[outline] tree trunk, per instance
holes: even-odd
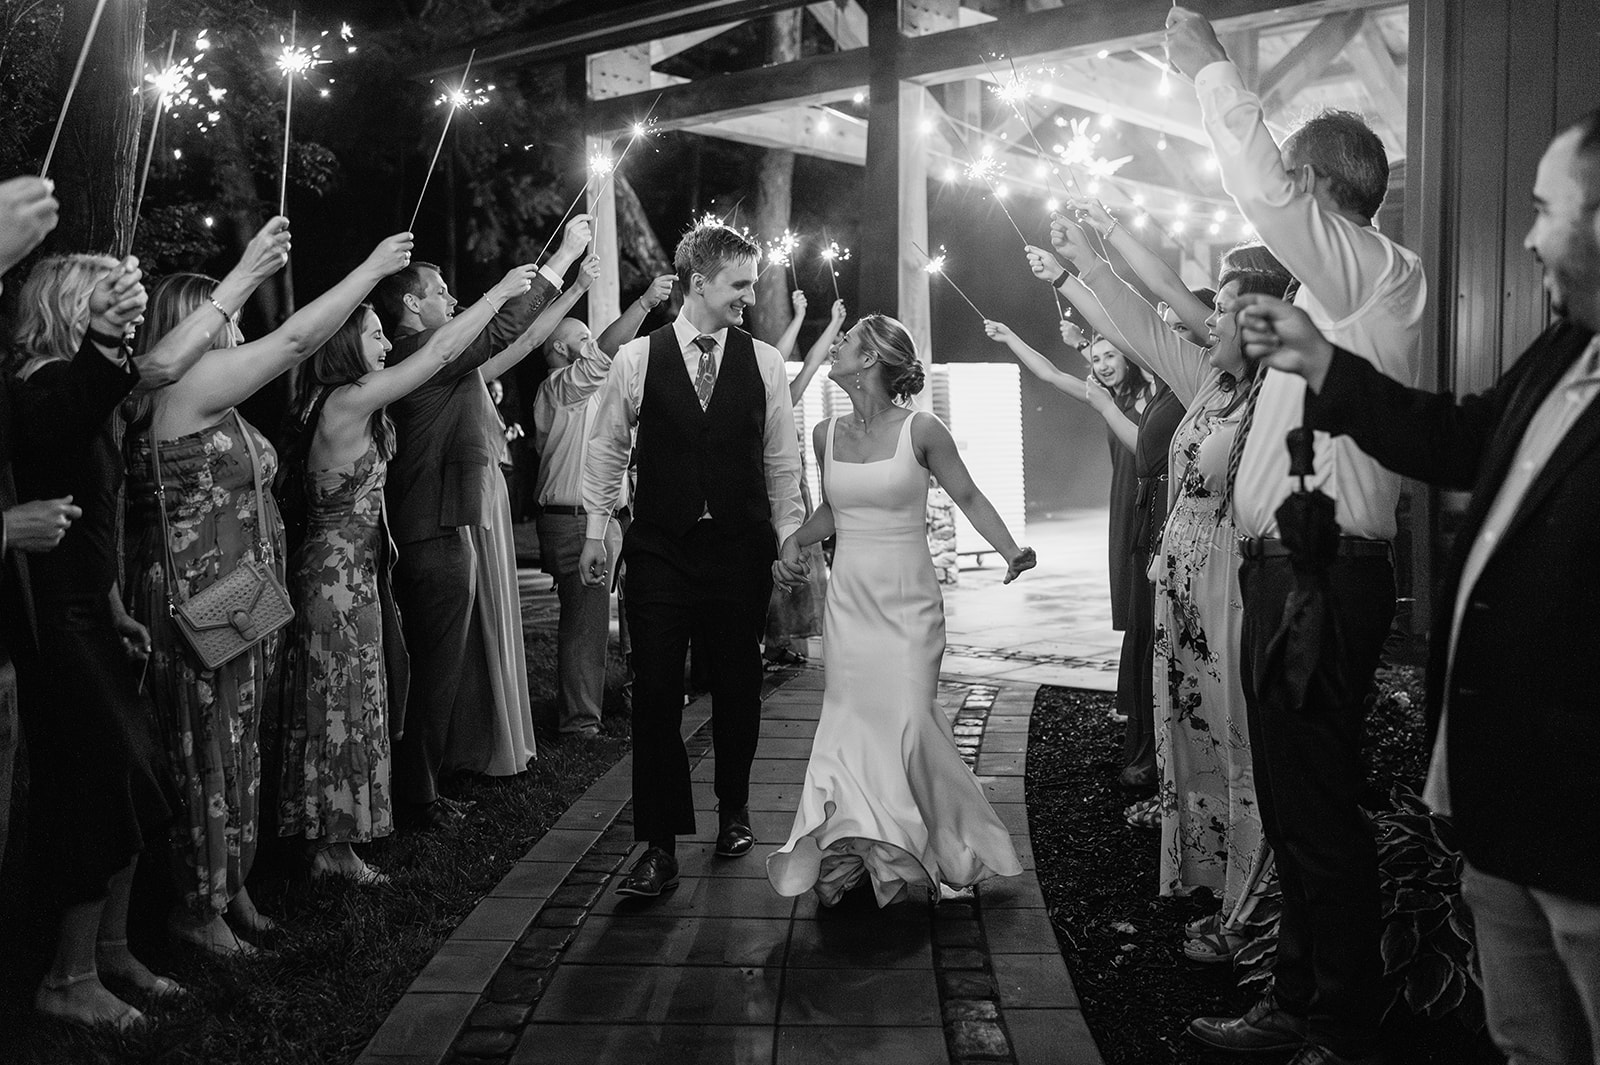
[[[66,119],[50,170],[61,206],[61,220],[48,245],[52,253],[79,252],[126,254],[133,240],[134,202],[143,108],[143,85],[146,0],[119,0],[106,6]],[[64,96],[95,6],[89,3],[67,4],[61,34],[59,93]]]
[[[790,224],[794,155],[791,150],[769,149],[764,153],[759,169],[755,213],[755,232],[768,241],[777,239]],[[756,336],[775,344],[793,316],[788,271],[772,268],[757,287],[757,299],[754,329]],[[801,11],[795,10],[772,15],[768,54],[769,64],[792,62],[800,57]]]

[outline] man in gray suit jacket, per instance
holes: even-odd
[[[412,679],[405,713],[406,725],[396,745],[394,791],[403,821],[423,831],[459,817],[463,808],[439,797],[438,786],[452,732],[493,700],[488,654],[478,610],[477,559],[470,529],[493,530],[490,479],[502,476],[497,462],[499,425],[485,385],[485,367],[497,377],[542,341],[522,336],[560,290],[564,274],[592,239],[589,216],[579,215],[567,225],[560,248],[541,269],[530,291],[507,304],[462,354],[421,387],[388,408],[397,432],[397,452],[389,464],[386,502],[390,532],[399,548],[394,585],[412,665]],[[374,294],[378,315],[394,343],[386,362],[396,364],[421,348],[433,331],[451,319],[456,303],[436,266],[415,263],[381,282]],[[552,328],[583,290],[577,288],[554,299]]]

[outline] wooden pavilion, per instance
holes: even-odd
[[[858,245],[861,304],[898,315],[911,328],[921,350],[930,353],[929,277],[913,244],[927,247],[929,182],[960,180],[982,144],[1001,160],[1010,194],[1046,199],[1057,186],[1055,151],[1063,138],[1117,125],[1121,142],[1149,146],[1094,190],[1109,204],[1150,220],[1152,232],[1181,230],[1196,272],[1209,274],[1211,245],[1226,247],[1241,235],[1212,167],[1192,92],[1167,85],[1158,68],[1166,0],[645,0],[562,5],[523,31],[476,42],[476,70],[559,63],[584,114],[589,148],[602,153],[648,112],[663,130],[682,130],[865,166]],[[1287,127],[1306,109],[1327,104],[1361,111],[1384,140],[1396,178],[1382,225],[1423,256],[1434,301],[1426,344],[1434,387],[1473,391],[1492,382],[1543,327],[1549,315],[1537,263],[1519,246],[1532,218],[1528,194],[1538,159],[1554,130],[1600,102],[1587,73],[1600,38],[1600,13],[1591,0],[1314,0],[1189,0],[1213,21],[1245,78],[1267,102],[1269,120]],[[756,20],[800,8],[830,46],[790,61],[685,78],[674,59]],[[1434,548],[1448,532],[1455,501],[1421,489],[1410,494],[1416,596],[1425,600]],[[607,255],[606,272],[589,297],[591,318],[607,322],[620,311],[615,255]],[[616,240],[615,204],[609,187],[590,203],[602,249]],[[1031,84],[1023,107],[996,107],[990,90],[1018,74]],[[439,56],[429,74],[460,71],[469,46]]]

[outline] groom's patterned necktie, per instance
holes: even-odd
[[[716,382],[716,368],[712,357],[716,344],[715,339],[709,335],[701,335],[693,341],[700,353],[695,379],[695,390],[703,411],[707,408]]]

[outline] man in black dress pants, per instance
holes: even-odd
[[[619,888],[621,894],[653,898],[677,884],[676,838],[696,831],[689,763],[681,735],[685,663],[691,631],[709,663],[719,824],[715,853],[726,858],[746,854],[754,844],[748,811],[749,772],[759,735],[762,634],[778,548],[803,522],[799,454],[783,361],[777,350],[737,328],[754,300],[758,248],[731,228],[708,223],[691,230],[678,245],[674,261],[685,303],[676,321],[620,348],[601,392],[584,471],[583,500],[588,526],[579,564],[585,582],[598,585],[608,579],[604,537],[636,431],[638,471],[632,518],[621,553],[627,576],[626,615],[632,638],[635,837],[649,844]],[[794,550],[779,566],[786,575],[802,577],[805,566]]]
[[[1324,339],[1301,310],[1261,298],[1240,317],[1248,353],[1309,382],[1304,414],[1310,427],[1349,435],[1362,449],[1399,473],[1472,494],[1436,597],[1431,633],[1427,707],[1432,759],[1423,798],[1437,813],[1451,817],[1465,857],[1461,891],[1472,910],[1490,1032],[1512,1063],[1589,1062],[1600,1043],[1600,838],[1592,816],[1599,789],[1600,710],[1592,679],[1600,640],[1600,361],[1600,114],[1598,109],[1555,137],[1539,165],[1533,192],[1536,218],[1524,244],[1541,262],[1552,308],[1559,317],[1487,392],[1461,399],[1408,389]]]

